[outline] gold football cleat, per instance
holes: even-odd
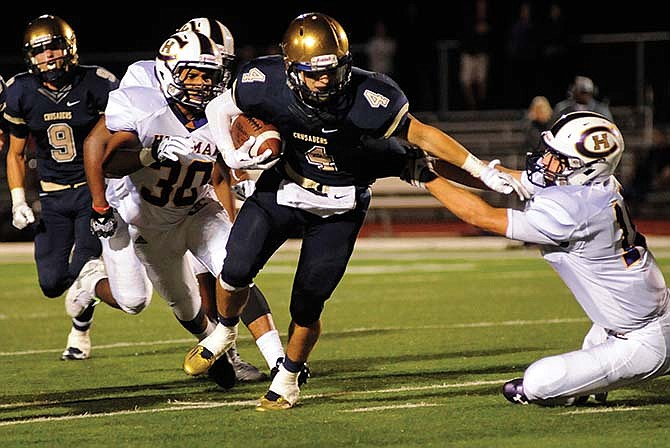
[[[254,408],[258,411],[269,411],[284,410],[292,408],[294,405],[289,402],[281,396],[276,400],[269,400],[265,395],[260,398],[259,404]]]
[[[184,360],[183,367],[186,374],[193,376],[197,376],[206,373],[215,362],[216,360],[212,352],[203,346],[197,345],[188,352]]]

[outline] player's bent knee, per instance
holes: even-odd
[[[241,286],[233,286],[231,283],[224,281],[222,277],[219,277],[219,282],[222,288],[227,291],[232,292],[238,291],[244,289],[244,288],[252,286],[252,283],[244,284]]]
[[[130,297],[116,298],[117,302],[119,306],[125,313],[133,315],[139,314],[141,312],[150,304],[152,298],[144,296],[145,297]]]
[[[321,314],[323,310],[323,302],[314,303],[310,302],[311,303],[291,304],[290,309],[290,314],[293,321],[297,324],[304,327],[308,327],[320,319]]]
[[[559,356],[553,356],[538,360],[532,364],[526,369],[523,380],[524,392],[529,399],[534,400],[544,400],[556,397],[564,387],[567,373],[567,367],[565,359]]]

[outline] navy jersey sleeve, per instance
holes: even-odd
[[[6,84],[1,75],[0,78],[0,130],[6,133],[8,129],[8,125],[4,117],[4,111],[6,107]]]
[[[93,70],[89,74],[91,81],[91,93],[94,99],[93,103],[97,112],[100,114],[104,113],[107,104],[109,92],[118,88],[119,86],[119,79],[114,74],[103,67],[97,66],[92,66]]]
[[[3,115],[10,133],[19,138],[27,138],[29,131],[25,118],[25,113],[23,105],[25,92],[30,91],[30,86],[27,85],[31,79],[24,74],[19,74],[9,79],[7,83],[5,99],[5,109]]]
[[[269,87],[275,84],[276,80],[284,78],[284,63],[281,56],[273,55],[257,58],[248,62],[239,69],[233,89],[233,97],[237,106],[246,113],[264,119],[263,112],[259,110],[257,106],[265,102],[268,96],[272,96],[275,92]]]
[[[394,81],[386,75],[354,69],[352,76],[352,82],[356,90],[354,101],[350,116],[353,123],[366,134],[376,138],[387,138],[393,135],[406,118],[409,107],[408,101],[404,93]]]

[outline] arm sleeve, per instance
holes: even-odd
[[[551,199],[536,195],[532,199],[528,208],[524,211],[508,209],[508,227],[505,235],[509,238],[526,242],[539,244],[558,245],[571,240],[578,225],[573,216],[557,202]]]
[[[110,92],[105,114],[106,124],[108,129],[113,132],[118,131],[134,131],[136,119],[130,100],[123,88]]]
[[[227,149],[234,148],[233,142],[230,133],[230,125],[232,117],[240,114],[243,112],[236,106],[230,89],[208,103],[205,110],[208,123],[217,146],[222,150]]]

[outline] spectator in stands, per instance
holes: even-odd
[[[518,17],[509,29],[506,44],[506,57],[505,66],[507,90],[511,100],[519,102],[519,107],[525,107],[531,96],[531,92],[536,91],[536,85],[538,58],[538,48],[539,42],[536,35],[536,28],[532,16],[531,2],[527,1],[520,4]]]
[[[471,22],[466,27],[461,43],[460,73],[459,78],[465,103],[468,109],[481,109],[487,98],[489,65],[491,48],[491,28],[487,14],[488,0],[476,0],[474,14]]]
[[[388,34],[386,24],[383,20],[379,20],[375,23],[374,34],[366,44],[365,49],[368,61],[368,69],[372,71],[386,74],[390,76],[394,75],[395,56],[397,43],[395,39]]]
[[[539,67],[543,70],[542,78],[544,82],[543,88],[551,101],[559,101],[563,95],[562,87],[568,83],[570,75],[568,71],[570,66],[570,61],[568,60],[569,50],[573,40],[568,24],[561,7],[558,3],[552,2],[549,7],[548,17],[542,24],[542,47],[540,53],[542,62]]]
[[[526,115],[523,120],[523,127],[525,135],[525,149],[528,151],[535,151],[540,141],[541,133],[549,129],[552,123],[551,119],[553,111],[550,102],[545,96],[535,96],[531,102],[527,110]]]
[[[638,161],[637,159],[635,171],[630,184],[624,189],[624,195],[629,202],[634,215],[636,215],[640,205],[646,200],[648,193],[656,187],[663,185],[670,185],[670,125],[665,129],[657,125],[653,130],[652,139],[652,144],[646,152],[642,153]]]
[[[8,124],[5,120],[3,115],[6,103],[5,104],[6,92],[6,87],[5,82],[2,76],[0,76],[0,153],[1,155],[8,140],[7,128]]]
[[[554,109],[554,113],[552,118],[552,122],[556,121],[560,116],[570,112],[586,110],[596,112],[612,120],[613,118],[607,102],[596,99],[596,94],[597,90],[594,83],[591,78],[584,76],[576,76],[573,83],[569,87],[567,98],[556,105]]]

